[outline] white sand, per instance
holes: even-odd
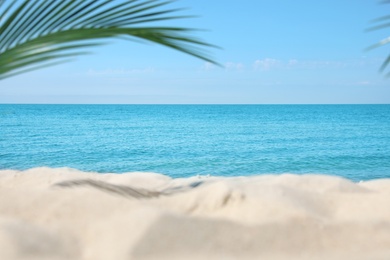
[[[184,179],[172,179],[162,175],[150,173],[106,174],[85,173],[69,169],[36,168],[26,171],[0,171],[0,259],[8,260],[17,259],[78,259],[82,260],[163,259],[359,259],[390,259],[390,179],[354,183],[341,178],[321,175],[271,175],[252,177],[220,178],[195,177]]]

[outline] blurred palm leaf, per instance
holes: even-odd
[[[0,0],[0,79],[2,79],[32,70],[68,61],[68,58],[87,53],[85,48],[104,44],[101,40],[106,40],[110,38],[123,38],[131,40],[140,39],[160,44],[191,55],[209,62],[217,64],[209,58],[203,48],[213,46],[187,35],[194,29],[178,27],[170,27],[144,26],[145,23],[161,22],[167,20],[173,20],[189,17],[174,15],[179,9],[164,9],[172,1],[146,0]]]
[[[376,19],[372,21],[373,25],[369,28],[366,30],[369,31],[384,29],[390,27],[390,15],[387,15]],[[369,50],[383,46],[390,43],[390,37],[388,37],[373,45],[368,47],[367,50]],[[389,54],[382,64],[379,71],[384,72],[386,68],[386,67],[390,65],[390,56]],[[381,2],[383,4],[390,3],[390,0],[386,0]],[[389,72],[385,75],[390,78],[390,72]]]

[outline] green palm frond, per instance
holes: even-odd
[[[82,49],[104,44],[104,40],[111,38],[124,38],[130,40],[141,39],[169,47],[215,64],[217,63],[209,58],[204,49],[213,46],[189,36],[193,29],[179,27],[159,26],[145,26],[144,24],[180,19],[190,17],[175,15],[179,9],[164,9],[172,1],[146,0],[0,0],[0,79],[2,79],[32,70],[68,61],[71,57],[87,53]]]
[[[385,15],[387,16],[380,17],[372,21],[373,24],[374,25],[367,29],[367,31],[371,31],[383,29],[390,27],[390,15]],[[375,44],[368,47],[367,50],[371,50],[385,45],[390,43],[390,37],[388,37]],[[382,64],[380,68],[380,72],[384,72],[386,68],[390,65],[390,56],[389,54]],[[381,2],[383,4],[390,3],[390,0],[386,0]],[[390,72],[386,73],[386,77],[390,77]]]

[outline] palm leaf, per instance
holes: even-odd
[[[31,0],[0,0],[0,79],[59,63],[65,62],[71,57],[86,53],[82,49],[104,44],[104,40],[111,38],[123,38],[134,41],[138,39],[149,41],[174,49],[215,64],[218,64],[207,55],[206,48],[214,46],[189,36],[194,30],[189,28],[162,26],[145,26],[145,24],[190,17],[174,15],[180,10],[164,8],[172,1],[146,0]]]
[[[366,30],[367,31],[371,31],[383,29],[390,27],[390,15],[385,15],[387,16],[380,17],[372,21],[373,25]],[[390,43],[390,37],[388,37],[384,39],[373,45],[369,46],[366,50],[371,50],[385,45]],[[390,65],[390,54],[384,61],[381,66],[380,69],[381,72],[384,72],[386,68]],[[390,3],[390,0],[386,0],[381,2],[383,4]],[[386,73],[386,77],[390,77],[390,72]]]

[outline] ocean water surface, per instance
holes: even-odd
[[[202,175],[228,176],[289,173],[318,173],[342,176],[356,181],[380,178],[390,178],[390,105],[0,105],[0,169],[25,169],[44,166],[51,167],[68,167],[88,171],[119,173],[137,171],[148,171],[160,173],[173,177],[184,177]]]

